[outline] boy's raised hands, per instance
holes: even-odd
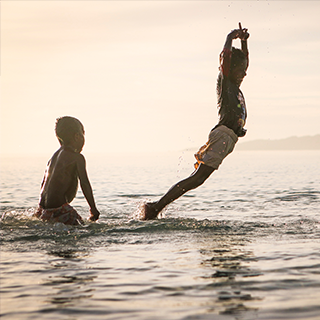
[[[239,22],[239,33],[238,37],[242,40],[247,40],[249,38],[250,34],[248,33],[248,29],[246,28],[242,29],[241,22]]]
[[[247,40],[249,37],[248,29],[246,28],[242,28],[240,21],[239,24],[239,29],[235,29],[231,31],[227,36],[233,39],[237,39],[238,38],[242,40]]]

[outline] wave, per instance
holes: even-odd
[[[315,201],[319,200],[320,191],[310,191],[304,192],[296,191],[294,192],[287,192],[287,194],[283,196],[275,197],[274,200],[287,201],[295,201],[306,200],[304,199]]]
[[[77,240],[86,239],[91,239],[94,241],[97,237],[104,238],[99,240],[103,242],[113,243],[130,242],[130,237],[141,237],[141,241],[147,241],[148,238],[154,236],[161,236],[162,239],[165,234],[172,233],[183,234],[187,236],[189,234],[215,234],[218,236],[245,236],[249,238],[256,238],[270,236],[278,236],[282,234],[291,234],[297,236],[309,234],[319,234],[320,221],[316,219],[294,217],[286,222],[278,221],[279,222],[227,220],[222,220],[206,219],[200,220],[193,218],[161,218],[156,220],[146,221],[137,220],[132,216],[128,216],[118,213],[104,217],[96,223],[87,222],[81,226],[68,226],[61,223],[47,223],[33,217],[34,208],[30,208],[26,210],[16,210],[5,212],[0,219],[1,233],[1,244],[17,242],[35,242],[41,240],[55,241],[60,239],[62,241],[72,238]]]

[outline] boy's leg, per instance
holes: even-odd
[[[145,206],[145,211],[144,220],[155,219],[162,209],[188,191],[196,188],[203,184],[206,179],[210,176],[215,169],[209,166],[202,164],[200,164],[197,170],[187,178],[179,182],[170,188],[168,192],[158,201],[153,203],[147,203]]]

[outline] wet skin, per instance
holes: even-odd
[[[61,147],[53,156],[49,162],[47,168],[44,179],[42,184],[40,205],[44,208],[57,208],[66,203],[70,203],[75,197],[78,189],[77,154],[63,147]]]
[[[80,182],[81,188],[86,199],[90,207],[90,220],[97,220],[100,214],[96,208],[91,186],[89,180],[86,169],[86,164],[84,156],[80,153],[84,145],[84,132],[82,133],[76,133],[73,139],[67,146],[63,145],[54,154],[48,163],[44,178],[42,183],[40,199],[39,205],[45,209],[58,208],[66,203],[70,203],[75,197],[78,189],[78,179]]]

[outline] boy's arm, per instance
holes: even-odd
[[[238,38],[240,36],[241,30],[239,29],[235,29],[231,31],[227,36],[224,46],[223,50],[227,50],[231,51],[232,46],[232,42],[233,40]]]
[[[249,52],[248,51],[247,40],[245,39],[246,40],[241,40],[241,49],[246,56],[248,57]]]
[[[246,55],[247,63],[247,69],[249,65],[249,55],[247,43],[247,39],[243,40],[241,40],[241,48],[242,52]]]
[[[79,154],[78,156],[77,163],[77,169],[80,182],[80,185],[83,193],[89,205],[90,209],[90,220],[94,221],[98,219],[100,214],[96,207],[94,199],[91,185],[87,174],[86,167],[86,163],[85,159],[83,155]]]
[[[241,48],[242,52],[246,55],[248,62],[249,65],[249,61],[248,57],[249,55],[247,43],[247,39],[248,39],[250,35],[247,28],[242,29],[241,23],[239,23],[239,27],[240,31],[239,37],[241,40]]]
[[[238,38],[240,34],[240,29],[236,29],[234,30],[233,30],[228,34],[224,45],[223,50],[220,55],[220,69],[222,73],[225,77],[228,77],[230,69],[231,57],[232,42],[233,40]]]
[[[228,76],[230,69],[231,58],[232,42],[235,39],[240,38],[241,42],[241,49],[244,53],[248,60],[248,53],[247,40],[249,37],[248,29],[244,28],[243,30],[240,22],[239,24],[239,29],[232,30],[227,36],[224,46],[223,50],[220,55],[220,60],[221,70],[224,76]]]

